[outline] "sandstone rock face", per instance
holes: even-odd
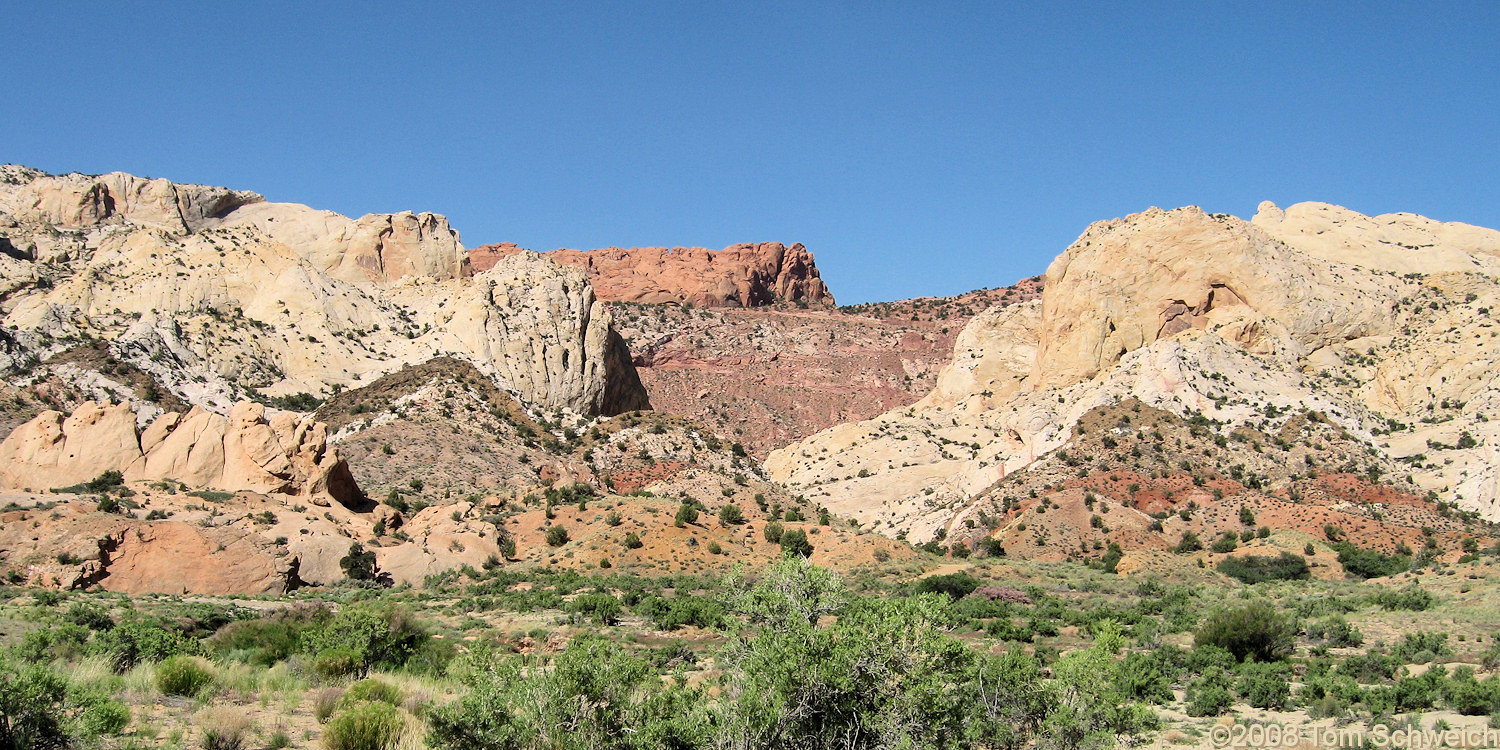
[[[431,213],[370,214],[355,220],[327,211],[318,211],[301,205],[261,203],[234,211],[216,225],[223,228],[252,227],[280,242],[294,248],[316,268],[334,278],[353,283],[391,282],[409,276],[443,280],[461,279],[472,275],[468,255],[460,242],[458,233],[449,226],[445,217]]]
[[[21,369],[86,337],[105,339],[113,356],[140,369],[187,403],[225,414],[253,388],[271,395],[323,393],[372,381],[388,373],[444,355],[467,360],[530,408],[569,410],[591,416],[647,407],[648,401],[606,309],[597,302],[583,273],[530,257],[514,257],[476,276],[456,232],[436,214],[372,214],[356,220],[302,206],[267,203],[252,194],[113,175],[101,178],[53,177],[19,167],[5,167],[0,183],[0,363]]]
[[[258,194],[215,187],[175,184],[163,179],[146,179],[118,172],[100,176],[70,175],[52,176],[7,164],[0,173],[0,182],[14,189],[0,189],[0,212],[21,221],[50,225],[65,229],[83,229],[106,223],[143,225],[176,234],[187,234],[198,230],[237,207],[264,201]]]
[[[716,252],[702,248],[610,248],[588,251],[562,249],[541,254],[560,264],[585,270],[600,299],[651,304],[686,303],[707,307],[758,307],[780,302],[834,303],[810,253],[800,243],[787,247],[781,243],[737,244]],[[509,256],[529,252],[507,243],[476,248],[469,254],[474,268],[482,270]]]
[[[292,495],[320,505],[357,503],[361,497],[345,462],[326,445],[326,427],[307,418],[284,413],[267,422],[261,404],[238,403],[228,418],[195,408],[185,416],[167,412],[137,437],[135,415],[128,404],[110,405],[86,402],[65,419],[60,412],[46,412],[15,430],[0,445],[0,487],[38,491],[85,482],[108,470],[120,471],[127,481],[177,480],[191,487]]]
[[[1283,211],[1264,203],[1254,224],[1192,208],[1150,211],[1093,225],[1049,268],[1041,301],[975,316],[955,343],[954,357],[931,394],[911,408],[832,428],[770,455],[766,471],[815,501],[891,533],[907,530],[915,541],[930,538],[961,514],[970,497],[1070,441],[1072,426],[1089,410],[1133,397],[1152,407],[1269,429],[1306,410],[1321,412],[1379,452],[1415,467],[1416,487],[1491,518],[1500,518],[1500,480],[1496,470],[1500,431],[1487,416],[1500,406],[1500,373],[1495,355],[1500,289],[1494,269],[1500,233],[1405,215],[1372,218],[1322,204],[1300,204]]]

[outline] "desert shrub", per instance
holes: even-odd
[[[1218,716],[1228,710],[1233,703],[1233,697],[1224,684],[1229,680],[1224,674],[1216,672],[1206,675],[1188,686],[1186,712],[1190,716],[1197,717]]]
[[[1225,534],[1211,544],[1210,551],[1220,554],[1226,554],[1235,551],[1238,546],[1238,539],[1234,532],[1225,532]]]
[[[798,557],[805,558],[811,556],[813,547],[805,531],[801,529],[788,529],[783,532],[780,539],[783,557]]]
[[[107,656],[116,670],[123,672],[143,662],[159,661],[178,654],[190,655],[200,653],[201,649],[198,642],[177,630],[159,623],[132,620],[120,623],[109,630],[98,633],[90,643],[89,651]]]
[[[1253,555],[1227,558],[1218,562],[1217,571],[1247,584],[1254,584],[1267,581],[1288,580],[1306,580],[1311,576],[1306,560],[1299,556],[1283,552],[1277,557]]]
[[[763,529],[763,535],[766,540],[773,544],[779,544],[784,533],[784,527],[780,522],[774,521],[766,523]]]
[[[552,525],[547,528],[545,535],[545,539],[547,544],[552,547],[559,547],[564,545],[571,539],[568,531],[563,525]]]
[[[93,739],[120,734],[129,723],[132,713],[126,705],[100,690],[87,689],[75,684],[69,691],[67,700],[75,716],[76,731],[81,737]]]
[[[398,742],[405,722],[396,708],[388,704],[379,702],[361,702],[352,705],[334,714],[325,726],[321,741],[326,750],[392,750]]]
[[[1395,645],[1391,650],[1392,656],[1408,664],[1430,663],[1440,657],[1452,655],[1452,651],[1447,645],[1448,634],[1423,631],[1405,634],[1402,642]]]
[[[1456,668],[1442,689],[1442,697],[1449,708],[1457,713],[1468,716],[1480,716],[1500,712],[1500,677],[1491,676],[1482,682],[1476,680],[1472,667],[1464,666]]]
[[[0,662],[0,748],[7,750],[39,750],[67,746],[69,737],[65,727],[66,718],[65,707],[67,684],[62,677],[46,667],[37,665],[18,667],[7,662]]]
[[[384,703],[394,706],[399,706],[405,698],[403,691],[399,688],[386,682],[375,679],[363,679],[352,684],[344,690],[338,701],[340,706],[350,706],[359,702],[373,702]]]
[[[188,696],[196,695],[200,690],[214,683],[214,674],[205,664],[195,657],[179,655],[168,658],[157,665],[155,673],[155,683],[158,690],[167,695]]]
[[[1008,586],[978,586],[971,591],[967,598],[981,598],[988,601],[1003,602],[1026,605],[1032,605],[1032,599],[1023,592]]]
[[[641,601],[633,608],[637,613],[650,618],[657,627],[663,630],[675,630],[688,625],[705,628],[718,628],[723,626],[725,619],[725,609],[723,604],[714,599],[700,596],[681,596],[669,599],[661,597],[649,597]]]
[[[1410,570],[1411,558],[1405,555],[1386,555],[1376,551],[1357,547],[1345,540],[1331,544],[1337,553],[1338,562],[1344,567],[1346,574],[1357,578],[1364,579],[1395,575]]]
[[[988,621],[985,626],[986,635],[1000,640],[1027,643],[1032,642],[1034,634],[1031,629],[1024,626],[1014,624],[1009,617],[1000,617]]]
[[[339,706],[340,700],[344,691],[338,688],[325,688],[315,693],[313,697],[313,715],[318,724],[325,724]]]
[[[1190,530],[1183,532],[1177,545],[1174,546],[1173,551],[1179,554],[1185,554],[1203,550],[1203,545],[1197,534]]]
[[[1170,687],[1177,672],[1159,656],[1159,652],[1140,653],[1129,653],[1121,663],[1118,672],[1117,683],[1121,693],[1133,700],[1140,700],[1158,704],[1166,704],[1176,699]]]
[[[300,606],[276,610],[258,618],[231,622],[222,627],[203,643],[209,651],[217,657],[263,666],[269,666],[287,658],[301,649],[304,634],[311,629],[326,624],[333,615],[322,607]]]
[[[745,520],[743,513],[737,505],[730,504],[726,504],[719,509],[718,516],[721,523],[726,526],[743,524]]]
[[[1435,601],[1433,596],[1414,582],[1404,588],[1396,590],[1384,590],[1379,592],[1372,598],[1375,603],[1384,609],[1392,611],[1424,611],[1430,608]]]
[[[329,648],[317,654],[313,663],[313,673],[323,681],[332,681],[366,673],[368,666],[359,652],[349,648]]]
[[[981,583],[978,579],[964,573],[947,574],[931,576],[918,580],[912,589],[917,593],[939,593],[947,595],[950,599],[958,600],[968,596],[979,588]]]
[[[618,748],[688,748],[704,746],[708,729],[700,692],[675,683],[665,684],[646,659],[606,639],[585,636],[577,639],[553,660],[549,668],[539,659],[506,657],[481,648],[467,658],[462,676],[469,689],[460,699],[429,714],[428,745],[437,750],[466,750],[477,747],[512,748],[546,747],[552,750],[612,750]]]
[[[1269,603],[1257,602],[1237,608],[1219,611],[1209,616],[1195,633],[1195,644],[1221,646],[1241,661],[1252,657],[1257,661],[1276,661],[1284,658],[1292,652],[1295,630],[1289,621],[1278,613]]]
[[[62,617],[67,622],[85,628],[91,631],[105,631],[113,628],[115,624],[104,608],[95,603],[87,602],[73,602]]]
[[[622,608],[619,599],[608,594],[598,593],[581,595],[568,604],[568,611],[581,614],[589,618],[591,622],[600,625],[611,625],[618,621],[618,617]]]
[[[1306,631],[1309,638],[1323,640],[1326,645],[1344,647],[1356,647],[1363,644],[1363,635],[1357,628],[1350,624],[1342,616],[1334,616],[1324,621],[1308,625]]]
[[[340,568],[349,579],[360,581],[372,581],[377,579],[376,556],[373,551],[367,551],[362,544],[355,542],[350,547],[348,552],[339,562]]]
[[[1349,656],[1335,668],[1337,674],[1347,676],[1360,683],[1367,684],[1382,682],[1393,679],[1401,665],[1399,660],[1389,655],[1376,652]]]
[[[1235,684],[1235,690],[1250,706],[1271,710],[1282,710],[1290,699],[1290,666],[1282,663],[1247,662],[1240,667],[1239,678]]]
[[[697,508],[694,504],[684,502],[679,507],[675,515],[674,520],[675,525],[680,527],[697,523],[699,515]]]
[[[1419,677],[1406,676],[1398,679],[1389,692],[1392,711],[1424,711],[1432,708],[1440,694],[1445,682],[1446,672],[1439,666],[1431,669]]]
[[[247,744],[251,728],[250,720],[243,711],[233,707],[223,706],[209,709],[198,715],[198,722],[201,726],[203,735],[202,746],[203,750],[243,750]]]
[[[622,543],[627,549],[637,549],[644,545],[643,544],[638,534],[632,531],[627,533]]]
[[[403,607],[379,604],[359,604],[346,607],[326,623],[305,633],[302,646],[305,651],[319,655],[318,661],[322,662],[330,650],[350,651],[362,668],[370,667],[399,668],[429,640],[429,635],[410,612]]]

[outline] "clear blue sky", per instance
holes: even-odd
[[[841,303],[955,293],[1037,274],[1093,220],[1188,204],[1249,217],[1259,202],[1332,201],[1369,214],[1400,210],[1500,227],[1500,11],[1495,3],[1260,2],[1248,3],[728,3],[677,3],[124,3],[26,2],[0,5],[6,41],[0,159],[56,172],[111,170],[240,188],[351,215],[410,209],[445,213],[469,246],[507,240],[535,249],[644,245],[722,246],[742,241],[804,242]]]

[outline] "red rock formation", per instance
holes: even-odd
[[[647,303],[687,303],[710,307],[763,307],[778,302],[805,302],[832,305],[834,299],[822,281],[812,255],[801,243],[789,246],[774,242],[737,244],[716,252],[703,248],[608,248],[590,251],[561,249],[542,254],[561,265],[579,268],[587,273],[597,296],[602,300]],[[471,265],[475,272],[486,270],[507,256],[526,251],[511,243],[481,246],[470,251]]]

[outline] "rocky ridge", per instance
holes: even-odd
[[[145,372],[183,401],[221,412],[248,396],[329,393],[444,354],[468,360],[531,408],[569,410],[589,416],[642,408],[649,404],[608,314],[581,272],[521,254],[475,275],[456,233],[436,214],[374,214],[355,220],[298,205],[266,203],[258,195],[116,174],[51,176],[16,166],[0,172],[0,315],[4,367],[30,373],[37,363],[83,342],[104,339],[115,358]]]
[[[561,249],[540,254],[561,265],[585,271],[601,300],[650,304],[689,304],[705,307],[757,308],[782,303],[832,305],[834,299],[822,280],[811,253],[799,242],[789,247],[777,242],[736,244],[717,251],[697,247],[689,248],[608,248],[589,251]],[[507,257],[529,252],[511,243],[477,247],[469,253],[472,266],[480,270],[491,267]]]
[[[983,490],[1069,442],[1073,425],[1089,410],[1129,397],[1177,415],[1199,414],[1232,425],[1251,423],[1267,430],[1304,411],[1318,411],[1387,456],[1411,466],[1416,487],[1490,518],[1500,517],[1497,450],[1500,434],[1488,417],[1500,406],[1493,342],[1500,328],[1490,314],[1500,303],[1498,232],[1406,215],[1367,217],[1324,204],[1299,204],[1283,212],[1267,203],[1252,223],[1191,208],[1149,211],[1091,226],[1048,270],[1041,301],[985,311],[967,325],[933,391],[912,407],[836,427],[771,454],[765,465],[772,476],[836,511],[917,540],[930,538]]]

